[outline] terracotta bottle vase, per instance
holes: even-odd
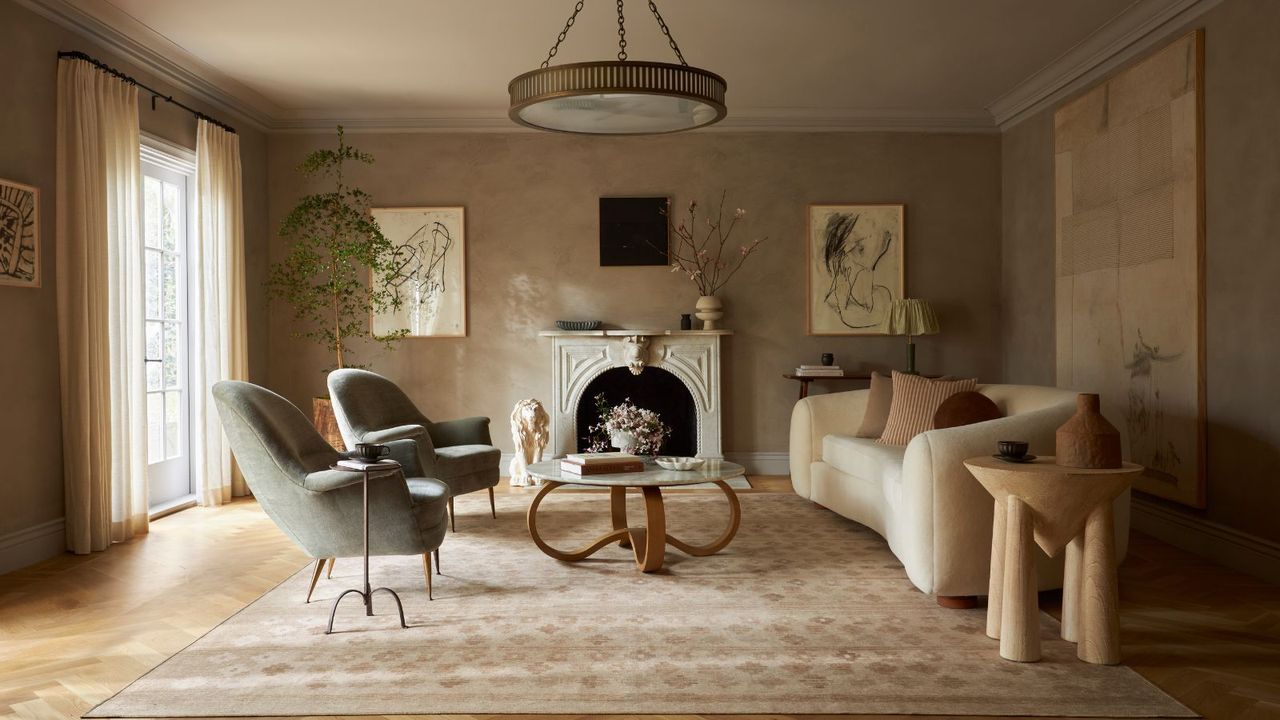
[[[1056,464],[1067,467],[1100,469],[1107,468],[1121,468],[1122,460],[1120,433],[1100,412],[1100,396],[1096,394],[1082,394],[1077,395],[1077,413],[1056,431]]]

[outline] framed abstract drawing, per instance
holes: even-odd
[[[1056,376],[1058,386],[1101,395],[1102,411],[1120,430],[1124,457],[1147,468],[1133,488],[1194,507],[1205,507],[1205,402],[1203,30],[1183,36],[1058,109],[1054,115]]]
[[[463,337],[467,334],[466,255],[464,207],[416,207],[412,208],[373,208],[370,213],[394,247],[395,278],[376,290],[385,290],[400,299],[400,308],[373,313],[371,328],[376,336],[406,330],[409,337]]]
[[[40,263],[39,190],[34,187],[6,180],[0,179],[0,284],[34,288],[40,287]]]
[[[809,207],[807,239],[807,332],[811,335],[863,335],[886,334],[890,306],[893,300],[905,297],[904,204],[814,204]]]

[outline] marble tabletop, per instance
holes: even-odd
[[[654,486],[676,486],[712,482],[745,475],[745,468],[739,464],[717,459],[708,459],[699,468],[686,471],[667,470],[655,465],[647,465],[645,470],[641,472],[604,474],[580,476],[567,473],[562,475],[560,458],[533,464],[528,467],[529,474],[539,480],[595,486],[622,486],[631,487]]]

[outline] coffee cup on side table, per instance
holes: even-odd
[[[390,449],[386,445],[377,443],[357,443],[355,448],[357,457],[368,462],[376,462],[389,453]]]
[[[1027,456],[1029,447],[1029,443],[1025,441],[1019,441],[1003,440],[998,442],[998,448],[1000,456],[1015,460],[1020,460]]]

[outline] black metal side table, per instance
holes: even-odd
[[[372,590],[369,579],[369,481],[371,474],[377,474],[389,471],[398,471],[401,467],[400,463],[390,460],[385,460],[371,463],[363,463],[361,468],[350,467],[339,464],[332,465],[330,469],[349,472],[362,472],[363,479],[363,590],[354,588],[346,590],[337,597],[333,603],[325,634],[331,634],[337,609],[342,600],[349,594],[355,593],[361,596],[364,602],[366,616],[373,616],[372,596],[374,592],[385,591],[396,601],[401,628],[407,628],[402,604],[397,592],[384,586]]]

